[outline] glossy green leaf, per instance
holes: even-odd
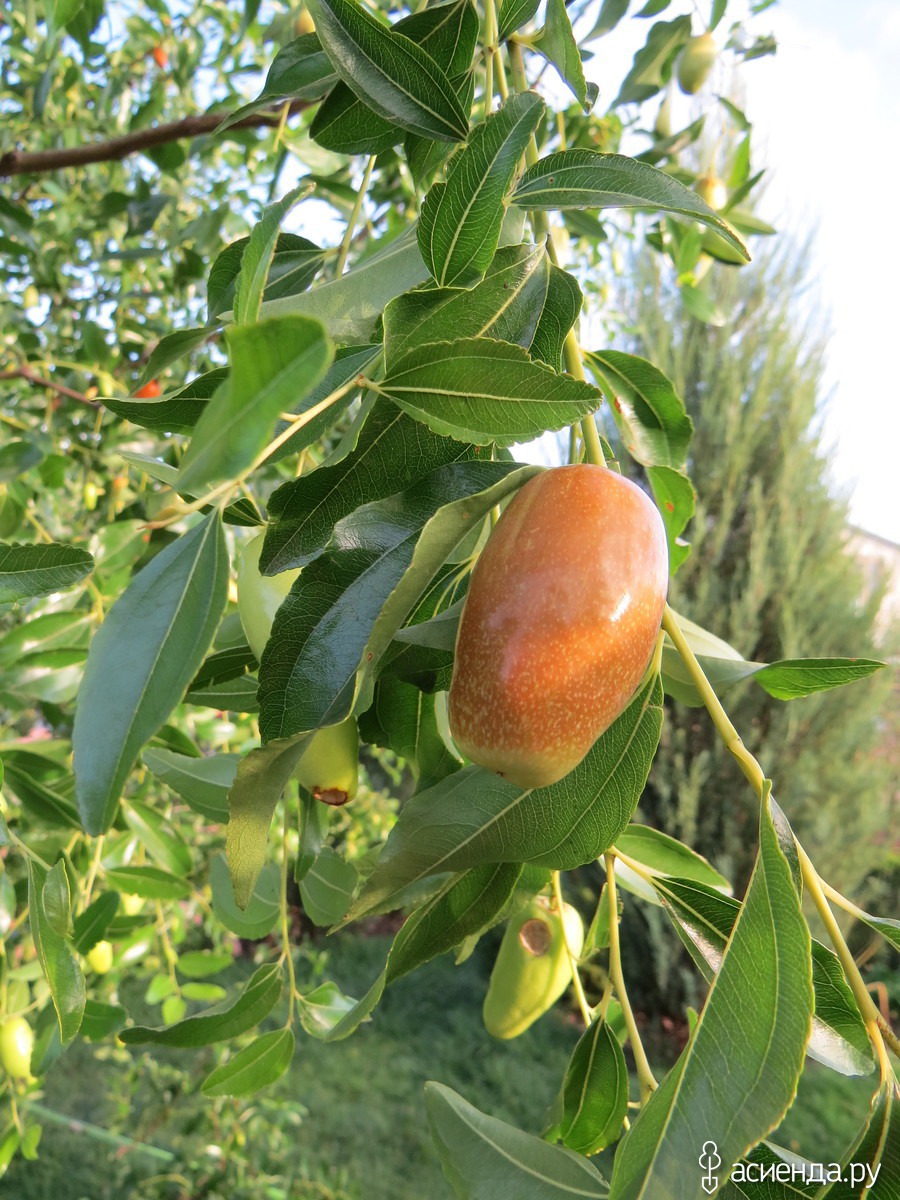
[[[498,15],[499,41],[505,40],[508,35],[517,31],[534,19],[539,6],[539,0],[500,0]]]
[[[268,300],[294,295],[305,291],[325,262],[326,252],[306,238],[291,233],[279,233],[275,242],[274,250],[265,280],[265,288],[261,299]],[[236,284],[242,271],[245,253],[249,252],[250,237],[243,237],[229,244],[219,255],[210,271],[207,289],[207,301],[210,319],[234,309]]]
[[[423,259],[439,285],[445,287],[482,275],[490,264],[498,245],[504,211],[504,200],[521,157],[544,112],[543,100],[531,92],[511,97],[501,108],[475,127],[465,148],[452,158],[446,182],[434,185],[426,197],[418,222],[418,243]]]
[[[195,426],[212,395],[227,378],[228,372],[226,368],[217,368],[196,378],[186,385],[171,393],[164,393],[157,397],[141,398],[133,397],[123,398],[111,397],[102,399],[104,406],[117,415],[145,428],[160,432],[187,432]]]
[[[245,673],[239,677],[222,683],[199,689],[190,689],[185,698],[186,703],[208,706],[213,709],[239,713],[254,713],[258,711],[258,682],[256,676]]]
[[[220,331],[218,326],[206,326],[192,329],[178,330],[161,338],[149,356],[140,379],[138,390],[162,373],[166,368],[209,340]]]
[[[268,206],[252,230],[242,254],[239,273],[235,282],[233,319],[236,324],[252,324],[258,320],[264,291],[274,256],[281,223],[295,205],[312,191],[313,185],[307,182],[302,182],[282,199]]]
[[[44,918],[52,931],[61,938],[65,938],[69,930],[71,911],[71,900],[69,882],[64,861],[60,860],[47,872],[40,899]]]
[[[349,918],[353,920],[379,906],[409,884],[444,871],[458,871],[488,863],[523,862],[567,870],[595,859],[614,843],[633,815],[657,747],[662,719],[662,692],[657,678],[648,683],[573,772],[550,787],[526,791],[481,768],[468,767],[407,802]]]
[[[577,421],[598,408],[602,398],[593,386],[566,375],[560,375],[530,357],[522,347],[484,337],[420,345],[406,355],[378,386],[392,401],[437,432],[479,444],[495,443],[505,445],[533,439],[547,430],[558,430]]]
[[[228,814],[227,794],[233,782],[240,756],[236,754],[220,754],[200,758],[187,756],[164,748],[153,747],[144,751],[142,757],[145,765],[155,776],[179,795],[192,809],[211,820],[225,822]]]
[[[228,556],[219,519],[214,513],[162,550],[133,580],[114,605],[92,641],[75,717],[73,742],[78,804],[85,830],[94,835],[107,830],[114,819],[121,791],[141,747],[164,723],[198,669],[210,645],[225,606],[228,576]]]
[[[583,303],[583,296],[579,285],[574,276],[554,265],[550,265],[540,313],[530,346],[532,356],[558,371],[563,370],[563,351],[566,338],[579,316]]]
[[[555,1146],[479,1111],[450,1089],[430,1081],[425,1088],[425,1106],[433,1138],[437,1146],[445,1176],[459,1200],[576,1200],[607,1197],[607,1185],[598,1172],[582,1157],[560,1146]]]
[[[108,868],[106,872],[107,881],[118,891],[156,900],[174,900],[184,898],[191,894],[191,884],[186,880],[158,867],[140,865]]]
[[[80,1031],[81,1036],[92,1041],[101,1041],[118,1032],[125,1024],[127,1020],[127,1013],[125,1008],[118,1004],[111,1004],[93,999],[87,999]]]
[[[585,80],[582,58],[573,32],[572,25],[564,0],[548,0],[544,27],[533,43],[535,50],[546,58],[557,70],[561,78],[568,86],[584,110],[589,112],[597,98],[599,91],[598,85]]]
[[[623,81],[612,107],[629,103],[641,103],[658,93],[671,76],[673,65],[678,52],[691,35],[691,17],[685,14],[669,22],[658,22],[651,28],[644,46],[635,53],[632,67]]]
[[[723,1163],[734,1163],[777,1124],[793,1100],[811,1030],[813,1002],[809,935],[788,861],[783,856],[767,799],[761,806],[759,854],[754,872],[704,1008],[685,1051],[650,1099],[623,1140],[617,1152],[610,1192],[611,1200],[647,1200],[662,1195],[689,1195],[697,1189],[697,1151],[708,1139],[715,1142]]]
[[[764,666],[754,673],[754,681],[773,697],[783,700],[789,700],[810,695],[844,685],[866,677],[883,668],[885,664],[874,660],[830,658],[832,659],[819,659],[784,660]]]
[[[318,108],[309,132],[314,141],[327,149],[343,154],[377,155],[389,149],[404,136],[403,130],[391,120],[376,113],[345,84],[339,81]]]
[[[350,997],[345,996],[333,982],[327,981],[305,994],[298,1002],[298,1015],[302,1026],[309,1035],[322,1040],[328,1040],[330,1034],[346,1013],[354,1008],[356,1002]]]
[[[598,351],[586,355],[587,361],[609,404],[626,449],[635,460],[646,466],[665,466],[679,470],[684,466],[693,430],[693,424],[671,382],[646,359],[616,351]]]
[[[231,374],[209,402],[197,424],[179,473],[179,489],[194,490],[214,480],[233,478],[250,465],[270,439],[280,412],[293,410],[322,377],[333,357],[333,347],[319,322],[302,316],[291,315],[268,319],[249,326],[231,327],[227,334]]]
[[[60,1038],[63,1045],[71,1041],[78,1033],[82,1020],[86,999],[84,978],[69,941],[56,930],[48,919],[42,903],[42,897],[48,874],[37,862],[28,858],[28,890],[31,932],[41,970],[50,990],[59,1025]]]
[[[364,741],[390,749],[409,765],[416,779],[418,792],[431,787],[461,766],[461,762],[450,753],[441,735],[435,710],[435,697],[424,693],[412,685],[389,675],[380,678],[376,686],[373,705],[360,720],[360,731]]]
[[[292,1059],[295,1045],[294,1035],[290,1029],[280,1029],[263,1034],[217,1068],[204,1080],[200,1090],[207,1096],[250,1096],[274,1082],[286,1072]]]
[[[727,223],[694,192],[663,171],[629,157],[576,148],[548,155],[526,171],[513,196],[514,203],[524,208],[558,210],[575,209],[633,208],[676,213],[696,220],[714,229],[748,261],[749,257],[741,241]]]
[[[377,401],[362,427],[356,449],[333,466],[323,466],[283,485],[274,492],[268,502],[269,522],[260,563],[265,575],[304,566],[325,547],[337,522],[364,503],[376,501],[404,490],[440,466],[473,457],[477,452],[472,447],[431,433],[387,400]]]
[[[878,1200],[882,1197],[892,1200],[900,1194],[900,1088],[895,1081],[883,1082],[874,1098],[865,1124],[858,1137],[841,1160],[843,1179],[819,1193],[823,1200]],[[865,1169],[865,1178],[860,1177]]]
[[[92,571],[93,557],[83,548],[57,543],[14,544],[0,544],[0,604],[4,605],[17,601],[71,588]]]
[[[300,883],[300,893],[305,911],[315,925],[330,926],[338,922],[347,910],[358,882],[358,873],[355,867],[330,847],[326,846],[321,851]]]
[[[274,862],[264,865],[242,909],[237,906],[228,867],[224,856],[216,855],[210,865],[210,879],[213,897],[213,908],[217,919],[230,931],[240,937],[255,941],[268,935],[278,922],[280,914],[281,880],[279,867]]]
[[[119,904],[119,894],[115,891],[105,891],[80,914],[75,919],[73,926],[73,944],[78,953],[85,954],[103,938],[117,912]]]
[[[669,559],[670,573],[674,574],[690,553],[690,546],[681,539],[681,535],[693,516],[696,496],[691,480],[683,473],[667,466],[653,466],[646,469],[647,477],[665,526]]]
[[[264,740],[282,739],[340,721],[350,713],[355,697],[357,671],[363,661],[372,672],[409,608],[433,576],[423,578],[396,617],[396,626],[374,647],[371,637],[384,606],[410,567],[417,543],[434,517],[451,532],[449,550],[463,537],[483,508],[495,485],[502,488],[510,476],[518,476],[517,464],[470,461],[441,467],[398,495],[363,506],[335,526],[331,549],[303,570],[276,615],[260,671],[260,729]],[[465,499],[465,516],[461,522],[459,509],[447,507]]]
[[[559,1137],[565,1146],[581,1154],[592,1155],[618,1139],[622,1129],[629,1096],[628,1074],[623,1052],[618,1040],[606,1021],[598,1019],[582,1034],[568,1065],[562,1091],[562,1111],[559,1123]]]
[[[295,882],[300,884],[315,862],[326,841],[328,830],[329,807],[316,800],[301,787],[299,797],[299,823],[297,856],[295,860],[294,873]]]
[[[336,79],[333,67],[314,32],[295,39],[281,49],[273,60],[260,95],[253,101],[241,107],[224,119],[216,132],[222,132],[237,122],[260,111],[271,108],[278,100],[316,98],[324,94]]]
[[[707,886],[721,890],[730,895],[732,891],[730,883],[702,856],[683,843],[659,830],[646,825],[631,823],[616,840],[616,848],[629,858],[635,861],[652,874],[699,881]],[[651,885],[646,884],[639,893],[655,903],[659,902]]]
[[[132,800],[125,805],[124,814],[126,822],[150,857],[171,873],[190,877],[193,866],[190,852],[182,837],[162,815],[148,806]]]
[[[38,818],[53,826],[80,828],[80,821],[75,806],[53,786],[44,783],[29,773],[27,769],[21,769],[19,757],[7,755],[5,765],[5,781],[23,805]]]
[[[261,966],[255,973],[239,996],[228,1008],[192,1016],[167,1027],[157,1028],[134,1026],[124,1029],[118,1037],[127,1045],[152,1044],[174,1047],[195,1047],[209,1045],[235,1037],[256,1026],[274,1007],[280,998],[283,985],[283,967],[278,963]]]
[[[377,114],[396,123],[402,128],[439,140],[456,142],[467,135],[468,120],[445,73],[428,53],[402,34],[392,32],[352,0],[312,0],[310,8],[316,24],[317,35],[341,80]]]
[[[497,251],[482,281],[472,288],[420,288],[400,296],[389,303],[384,314],[385,360],[389,370],[419,343],[488,336],[530,347],[543,311],[548,286],[549,262],[542,246],[527,244],[505,247]]]

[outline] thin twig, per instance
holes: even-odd
[[[98,408],[98,403],[89,399],[83,394],[64,385],[38,375],[26,367],[0,372],[0,381],[16,379],[21,379],[31,383],[38,387],[48,388],[95,410]]]

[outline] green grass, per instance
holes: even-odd
[[[16,1162],[0,1185],[0,1197],[20,1200],[292,1200],[449,1200],[422,1111],[422,1087],[427,1078],[440,1080],[486,1111],[538,1133],[578,1035],[578,1025],[561,1005],[516,1040],[503,1044],[488,1037],[481,1024],[480,1009],[495,943],[489,943],[458,969],[445,957],[389,988],[371,1023],[345,1042],[327,1046],[301,1034],[290,1073],[273,1088],[251,1100],[210,1102],[199,1095],[199,1085],[215,1061],[213,1051],[132,1054],[121,1048],[75,1044],[48,1076],[45,1103],[53,1109],[171,1152],[175,1159],[167,1165],[52,1124],[45,1127],[38,1162]],[[863,1117],[874,1081],[841,1078],[811,1063],[801,1083],[800,1101],[774,1140],[816,1160],[838,1158]],[[346,936],[330,941],[327,974],[351,994],[361,995],[380,969],[387,947],[387,939]]]

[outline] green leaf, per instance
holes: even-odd
[[[153,747],[144,751],[142,756],[145,766],[160,780],[173,790],[195,811],[213,821],[224,822],[228,814],[228,791],[233,783],[240,757],[236,754],[221,754],[200,758],[187,756],[164,748]]]
[[[11,788],[21,803],[37,817],[51,825],[79,828],[80,824],[77,811],[67,798],[58,791],[55,785],[51,786],[34,777],[26,770],[20,767],[20,756],[6,755],[5,766],[5,775],[6,785]]]
[[[110,1004],[88,998],[85,1005],[84,1015],[80,1029],[81,1036],[92,1041],[101,1041],[107,1039],[113,1034],[118,1032],[126,1023],[127,1015],[125,1008],[118,1004]]]
[[[42,461],[44,456],[40,448],[31,442],[19,439],[11,439],[0,450],[0,485],[9,482]]]
[[[151,353],[141,376],[138,390],[147,383],[153,380],[171,364],[212,338],[220,330],[215,326],[207,326],[200,328],[180,330],[162,337]]]
[[[435,697],[424,693],[412,685],[392,676],[382,676],[376,685],[373,705],[361,719],[360,730],[363,740],[390,749],[411,767],[417,783],[417,791],[425,790],[460,768],[461,764],[448,750],[440,733],[435,710]]]
[[[352,998],[345,996],[333,982],[327,981],[306,994],[298,1000],[298,1015],[302,1026],[308,1034],[321,1040],[329,1040],[329,1035],[347,1013],[353,1009],[356,1003]]]
[[[697,1148],[712,1139],[724,1164],[734,1163],[777,1125],[794,1098],[811,1029],[813,1002],[809,936],[789,863],[783,855],[766,796],[760,813],[760,848],[754,872],[710,992],[686,1050],[645,1106],[618,1148],[610,1193],[611,1200],[636,1200],[664,1195],[686,1196],[697,1192]]]
[[[592,40],[612,31],[619,23],[626,14],[630,0],[603,0],[597,20],[586,41]]]
[[[226,117],[215,131],[220,133],[246,117],[272,107],[277,101],[287,99],[314,99],[324,94],[336,79],[331,63],[316,34],[312,33],[296,38],[280,50],[273,61],[260,94],[255,100],[241,107]]]
[[[576,148],[556,152],[542,159],[527,170],[513,196],[513,203],[525,208],[557,210],[574,209],[634,208],[677,213],[694,219],[714,229],[749,262],[749,257],[743,244],[728,224],[694,192],[663,171],[629,157]]]
[[[114,605],[92,641],[77,706],[73,735],[74,762],[78,804],[85,830],[95,835],[108,830],[114,818],[122,789],[141,746],[163,725],[198,669],[210,645],[225,606],[229,565],[221,523],[214,513],[163,549],[133,580]]]
[[[843,1179],[819,1194],[823,1200],[856,1200],[860,1197],[885,1197],[889,1199],[900,1194],[900,1089],[894,1081],[884,1081],[875,1096],[864,1127],[841,1161]],[[867,1171],[865,1179],[859,1178],[863,1168]]]
[[[458,141],[468,133],[468,119],[446,75],[430,55],[405,36],[391,31],[351,0],[311,0],[310,9],[315,21],[317,34],[339,77],[362,100],[379,115],[395,122],[402,128],[442,141]]]
[[[655,753],[662,721],[662,691],[657,677],[649,682],[573,771],[551,787],[525,791],[489,772],[476,767],[464,768],[406,803],[365,886],[347,919],[355,919],[383,903],[409,884],[444,871],[458,871],[488,863],[515,861],[568,870],[598,858],[617,839],[633,815]]]
[[[261,1035],[209,1075],[200,1087],[205,1096],[245,1096],[252,1095],[275,1081],[283,1075],[291,1063],[295,1046],[294,1035],[290,1029],[279,1029]]]
[[[274,1007],[280,998],[283,985],[283,967],[276,963],[262,966],[254,974],[239,997],[228,1007],[218,1012],[212,1011],[189,1017],[167,1027],[157,1028],[133,1026],[122,1031],[119,1036],[121,1041],[128,1045],[141,1044],[154,1044],[173,1047],[196,1047],[209,1045],[235,1037],[256,1026]]]
[[[712,867],[706,859],[686,845],[661,831],[646,825],[632,823],[616,838],[616,849],[635,861],[652,874],[697,881],[731,895],[732,888],[728,880]],[[654,903],[660,903],[652,886],[635,877],[625,864],[620,864],[628,874],[629,882],[635,892]],[[617,879],[621,873],[617,867]]]
[[[290,233],[280,233],[277,237],[262,296],[263,301],[294,295],[305,291],[325,262],[326,252],[307,239]],[[241,273],[245,254],[251,238],[243,237],[228,245],[218,256],[210,271],[207,289],[207,300],[210,321],[234,308],[236,285]]]
[[[213,899],[213,909],[217,919],[230,931],[240,937],[252,940],[258,940],[268,935],[278,922],[280,915],[281,880],[279,867],[274,863],[265,864],[259,875],[243,909],[239,909],[235,900],[229,870],[224,856],[216,854],[210,865],[210,877]]]
[[[472,288],[420,288],[393,299],[384,311],[385,360],[389,370],[419,343],[488,336],[530,347],[542,313],[548,287],[549,261],[542,246],[528,244],[505,247],[497,251],[482,281]]]
[[[503,42],[512,33],[517,31],[534,19],[539,6],[540,0],[500,0],[498,16],[499,35],[498,40]]]
[[[231,372],[202,413],[179,471],[178,489],[190,490],[215,480],[233,478],[250,465],[269,440],[280,412],[291,411],[322,378],[333,357],[333,347],[319,321],[293,315],[268,319],[253,325],[228,328],[227,335]]]
[[[864,678],[883,668],[885,664],[874,660],[830,658],[832,659],[819,659],[784,660],[764,666],[755,672],[754,681],[776,699],[789,700],[822,692]]]
[[[176,875],[191,876],[193,866],[190,851],[180,834],[157,812],[148,806],[130,799],[124,807],[124,814],[127,825],[138,838],[141,845],[164,869]]]
[[[450,1089],[433,1081],[425,1085],[425,1108],[445,1176],[459,1200],[574,1200],[607,1197],[607,1185],[597,1171],[582,1157],[560,1146],[554,1146],[479,1111]]]
[[[44,917],[51,930],[62,939],[68,935],[71,912],[71,900],[68,877],[64,861],[60,859],[47,873],[40,898]]]
[[[0,544],[0,605],[64,590],[73,586],[91,572],[95,561],[88,552],[78,547],[58,543],[40,544]]]
[[[387,400],[378,400],[365,421],[355,450],[333,466],[324,466],[280,486],[268,501],[269,522],[260,563],[265,575],[305,566],[325,547],[337,522],[365,503],[383,499],[409,487],[440,466],[467,459],[478,453],[472,447],[430,433]]]
[[[158,867],[146,866],[125,866],[106,869],[106,880],[120,892],[137,895],[146,899],[163,900],[183,899],[191,894],[191,886],[190,882]]]
[[[647,477],[665,526],[669,559],[670,574],[674,574],[690,553],[690,546],[682,540],[680,536],[694,514],[695,502],[695,492],[690,479],[681,472],[666,466],[647,467]]]
[[[48,874],[37,862],[28,858],[28,890],[31,933],[41,970],[49,988],[58,1019],[61,1042],[65,1045],[77,1035],[82,1021],[86,999],[84,978],[70,944],[53,926],[45,914],[42,898]]]
[[[228,953],[218,953],[206,951],[192,951],[180,954],[176,965],[179,973],[190,979],[201,979],[219,973],[229,967],[233,961],[232,955]]]
[[[629,103],[641,103],[658,93],[671,76],[674,61],[679,51],[691,35],[691,18],[687,14],[668,22],[658,22],[651,28],[644,46],[635,54],[632,67],[623,82],[612,107]]]
[[[487,337],[421,345],[410,351],[379,385],[379,389],[403,409],[438,433],[480,444],[494,443],[505,445],[533,439],[547,430],[559,430],[592,412],[600,405],[600,393],[591,385],[553,371],[543,363],[533,360],[522,347]]]
[[[102,939],[117,912],[119,903],[119,893],[115,891],[106,891],[95,900],[75,919],[73,927],[73,944],[78,953],[85,954]]]
[[[534,49],[554,65],[563,81],[567,84],[585,112],[589,112],[597,98],[599,91],[597,83],[586,83],[581,55],[574,35],[565,0],[548,0],[544,27],[533,43]]]
[[[342,82],[338,82],[318,108],[309,132],[313,140],[327,149],[343,154],[377,155],[389,149],[405,135],[395,122],[376,113]]]
[[[299,797],[299,824],[297,856],[295,860],[294,875],[295,882],[300,884],[316,860],[325,843],[328,831],[329,807],[315,799],[301,787]]]
[[[590,1156],[617,1140],[622,1130],[629,1095],[628,1074],[623,1052],[618,1039],[604,1020],[597,1019],[582,1035],[569,1062],[562,1090],[562,1113],[559,1125],[559,1136],[565,1146],[581,1154]]]
[[[586,359],[609,404],[626,449],[635,460],[646,466],[664,466],[679,470],[684,467],[693,431],[693,424],[671,382],[652,364],[639,357],[615,351],[598,351],[585,355]]]
[[[255,675],[244,674],[238,678],[229,681],[204,688],[190,690],[185,697],[185,703],[207,706],[217,710],[241,713],[254,713],[258,711],[258,682]]]
[[[315,925],[330,926],[338,922],[348,908],[358,881],[358,873],[355,867],[327,845],[321,851],[300,882],[300,891],[304,909]]]
[[[418,244],[424,260],[439,286],[449,286],[484,274],[490,264],[498,245],[504,211],[504,201],[520,159],[545,110],[543,100],[531,92],[511,97],[501,108],[475,127],[465,148],[453,157],[445,183],[435,184],[426,197],[418,222]]]
[[[410,567],[418,540],[434,515],[454,501],[466,500],[466,523],[459,522],[458,509],[448,514],[455,545],[484,511],[483,505],[490,490],[518,473],[517,464],[472,461],[443,466],[398,495],[363,506],[335,526],[331,549],[305,568],[277,612],[260,670],[260,730],[264,740],[283,739],[348,717],[354,702],[356,673],[363,661],[373,671],[395,630],[376,649],[370,641],[378,616]],[[431,579],[430,574],[409,599],[410,606]],[[407,614],[407,607],[396,617],[397,628]]]
[[[228,368],[217,368],[198,377],[172,393],[163,393],[159,397],[143,398],[130,397],[125,399],[112,397],[102,399],[103,405],[115,414],[143,427],[159,432],[187,432],[193,429],[206,407],[208,401],[228,376]]]
[[[233,319],[236,324],[253,324],[258,320],[263,294],[274,256],[281,223],[295,205],[314,189],[310,182],[302,182],[281,200],[267,207],[264,211],[262,217],[252,230],[242,254],[239,274],[235,282]]]
[[[533,358],[539,359],[558,372],[563,369],[563,350],[566,337],[575,324],[583,306],[583,294],[574,276],[552,264],[547,277],[547,286],[537,324],[532,338],[530,350]]]

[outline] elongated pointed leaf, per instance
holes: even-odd
[[[153,747],[142,754],[144,764],[159,779],[179,795],[191,808],[213,821],[226,821],[228,812],[227,795],[234,778],[240,758],[237,754],[222,754],[199,758],[181,754],[164,748]]]
[[[316,24],[317,35],[339,76],[348,87],[379,115],[395,122],[402,128],[442,141],[458,141],[468,133],[468,119],[446,75],[430,55],[402,34],[392,32],[351,0],[311,0],[310,9]]]
[[[650,826],[633,823],[626,828],[616,841],[616,848],[654,874],[696,880],[731,895],[732,888],[728,880],[712,867],[706,859],[678,840]],[[651,885],[644,883],[640,894],[646,896],[651,902],[660,903]]]
[[[327,927],[338,922],[348,908],[358,881],[358,873],[355,867],[332,848],[325,846],[300,883],[301,898],[306,912],[315,925]]]
[[[595,859],[613,843],[631,818],[643,788],[657,746],[662,718],[662,691],[657,677],[647,684],[617,721],[600,737],[582,763],[564,779],[549,787],[526,791],[478,767],[467,767],[406,803],[366,885],[347,919],[354,919],[379,906],[409,884],[444,871],[458,871],[494,862],[526,862],[557,869],[571,869]]]
[[[569,1063],[562,1090],[562,1113],[559,1124],[560,1138],[565,1146],[581,1154],[592,1155],[616,1140],[621,1133],[629,1096],[627,1069],[622,1049],[617,1038],[606,1021],[598,1019],[582,1035]]]
[[[687,1196],[697,1191],[697,1156],[705,1141],[714,1141],[723,1164],[722,1175],[780,1121],[794,1097],[811,1028],[813,997],[809,936],[789,864],[782,853],[767,799],[761,806],[759,855],[751,882],[702,1013],[686,1050],[641,1112],[618,1149],[610,1192],[611,1200],[649,1200],[662,1195]]]
[[[228,377],[228,368],[217,368],[194,379],[188,384],[172,393],[164,393],[158,397],[146,398],[103,398],[102,403],[115,414],[145,428],[161,432],[185,432],[193,429],[203,412],[210,398]]]
[[[504,212],[503,202],[522,154],[544,111],[543,100],[531,92],[511,97],[500,110],[475,127],[464,150],[453,157],[446,183],[435,184],[425,199],[418,225],[418,242],[423,259],[439,285],[448,286],[480,276],[487,270],[497,248]]]
[[[37,862],[28,858],[28,893],[31,931],[42,973],[47,982],[57,1016],[61,1041],[64,1046],[77,1035],[82,1021],[86,999],[84,978],[69,941],[54,928],[45,911],[42,898],[48,874]]]
[[[425,1107],[445,1175],[459,1200],[599,1200],[607,1195],[607,1185],[598,1172],[582,1157],[560,1146],[552,1146],[538,1138],[479,1111],[450,1089],[430,1081],[425,1087]]]
[[[494,443],[505,445],[533,439],[547,430],[562,429],[594,411],[602,401],[598,391],[591,385],[551,370],[544,364],[531,359],[522,347],[484,337],[422,345],[405,356],[378,386],[394,402],[436,432],[480,444]]]
[[[884,1082],[873,1099],[872,1106],[860,1135],[841,1160],[843,1179],[839,1182],[835,1182],[822,1193],[822,1200],[857,1200],[862,1196],[872,1200],[883,1196],[890,1200],[900,1194],[900,1087],[894,1082]]]
[[[116,891],[106,891],[95,900],[75,919],[73,927],[73,944],[78,953],[85,954],[102,939],[117,912],[120,898]]]
[[[515,32],[534,18],[539,6],[539,0],[501,0],[498,13],[499,41],[505,40],[509,34]]]
[[[714,229],[748,262],[749,256],[741,241],[728,224],[693,191],[665,173],[649,165],[619,154],[607,154],[585,149],[576,148],[551,154],[527,170],[513,196],[513,203],[528,209],[563,210],[567,209],[632,208],[671,212],[694,219]]]
[[[0,605],[69,589],[90,573],[94,564],[93,557],[84,549],[59,543],[41,544],[0,544]]]
[[[441,736],[435,711],[436,697],[424,693],[412,685],[390,675],[378,679],[373,705],[361,719],[360,729],[364,741],[390,749],[410,766],[417,781],[417,791],[425,790],[460,768],[462,763],[450,753]]]
[[[325,466],[280,486],[271,496],[268,507],[270,521],[260,562],[263,572],[269,574],[304,566],[325,547],[337,522],[363,504],[391,496],[413,484],[438,467],[477,456],[486,457],[485,451],[431,433],[388,401],[381,399],[375,404],[362,429],[355,451],[333,466]]]
[[[73,743],[78,805],[86,831],[96,835],[112,824],[124,784],[141,747],[164,723],[198,669],[212,641],[225,605],[228,576],[228,557],[220,521],[214,513],[160,552],[135,578],[113,606],[91,644],[75,717]]]
[[[647,467],[647,477],[665,526],[669,557],[670,573],[674,574],[685,560],[690,552],[690,546],[680,538],[694,513],[696,495],[690,479],[682,472],[666,466]]]
[[[272,1009],[279,1000],[283,985],[283,967],[278,964],[268,964],[259,968],[234,1002],[226,1008],[189,1017],[170,1026],[158,1028],[135,1026],[124,1029],[118,1037],[127,1045],[152,1044],[174,1047],[195,1047],[209,1045],[235,1037],[256,1026]]]
[[[198,489],[213,480],[233,478],[249,465],[270,439],[280,412],[294,410],[323,376],[333,357],[334,349],[320,322],[301,316],[281,316],[252,325],[231,327],[227,333],[231,371],[227,380],[209,402],[197,424],[179,473],[178,488],[187,490]]]
[[[787,700],[810,695],[862,679],[883,668],[885,664],[874,660],[832,658],[828,659],[783,660],[763,667],[754,674],[754,681],[776,699]]]
[[[217,128],[220,133],[242,119],[272,106],[280,100],[314,98],[323,95],[335,81],[336,77],[330,60],[322,48],[316,33],[302,35],[282,48],[273,61],[261,92],[257,98],[228,115]]]
[[[306,238],[291,233],[281,233],[277,235],[262,299],[267,300],[294,295],[305,291],[323,265],[327,253]],[[231,243],[221,252],[210,270],[207,288],[207,301],[211,320],[235,308],[235,292],[250,242],[250,237],[243,237]]]
[[[554,65],[563,81],[567,84],[585,111],[589,112],[599,93],[598,84],[586,82],[580,52],[573,32],[572,25],[564,0],[548,0],[544,27],[534,44],[534,48]]]
[[[210,865],[210,879],[212,890],[214,913],[223,926],[240,937],[255,940],[263,938],[271,932],[280,918],[281,874],[279,866],[275,863],[267,863],[260,873],[243,909],[237,908],[228,867],[224,856],[216,855]]]
[[[205,1096],[250,1096],[274,1082],[283,1075],[290,1065],[294,1053],[295,1041],[292,1031],[287,1028],[264,1033],[211,1073],[201,1085],[201,1090]]]
[[[587,354],[586,359],[609,403],[626,448],[634,459],[646,466],[665,466],[680,470],[684,465],[693,430],[693,424],[671,382],[650,363],[641,358],[616,351],[599,351]]]
[[[644,46],[635,54],[632,67],[622,84],[613,106],[626,103],[640,103],[656,94],[671,75],[674,62],[679,50],[691,35],[691,18],[685,14],[669,22],[658,22],[652,26]],[[621,14],[616,14],[617,21]]]
[[[575,324],[583,306],[583,296],[579,285],[574,276],[552,264],[547,275],[547,284],[540,313],[530,346],[532,356],[558,371],[563,370],[563,350],[566,337]]]
[[[295,205],[312,191],[314,184],[302,182],[282,199],[268,206],[259,221],[252,230],[242,255],[240,269],[235,285],[233,319],[236,324],[251,324],[258,320],[263,294],[275,252],[281,223]]]

